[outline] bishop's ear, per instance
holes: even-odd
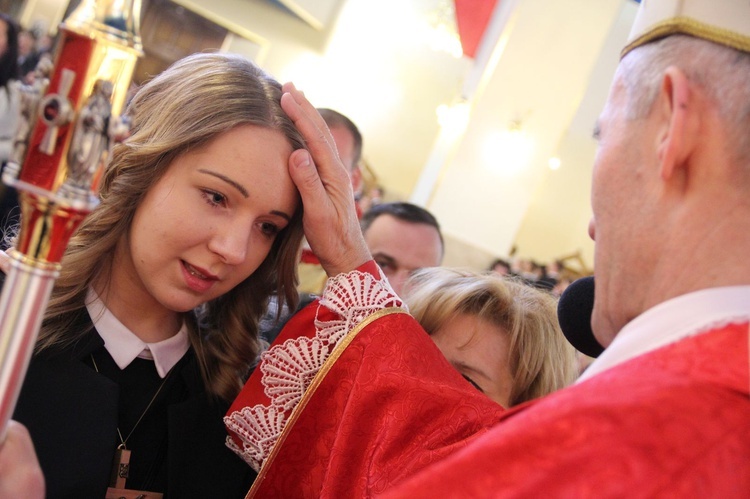
[[[696,103],[691,92],[690,82],[682,70],[676,67],[672,66],[665,70],[657,98],[657,104],[656,108],[662,123],[659,139],[658,152],[661,168],[661,175],[664,180],[668,180],[678,169],[685,165],[694,145],[697,130],[696,123]]]

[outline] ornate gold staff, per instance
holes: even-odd
[[[13,413],[54,282],[59,275],[60,261],[72,234],[83,219],[98,203],[96,192],[101,170],[109,158],[110,143],[127,130],[119,115],[124,105],[135,64],[142,51],[139,32],[140,0],[83,0],[81,4],[60,26],[61,36],[51,77],[47,80],[42,78],[24,92],[25,117],[17,135],[14,156],[3,174],[3,181],[17,189],[21,206],[21,225],[15,249],[9,251],[11,263],[0,297],[0,442],[4,439],[7,422]]]

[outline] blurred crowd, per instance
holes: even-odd
[[[508,259],[496,259],[492,261],[488,270],[502,276],[509,276],[517,278],[530,285],[550,292],[554,295],[559,297],[572,282],[587,273],[567,267],[562,259],[558,259],[545,263],[541,263],[533,259],[512,257]]]

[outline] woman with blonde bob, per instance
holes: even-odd
[[[556,299],[550,295],[527,285],[495,275],[445,268],[430,268],[417,271],[409,280],[404,298],[412,314],[428,333],[447,359],[471,384],[505,408],[546,395],[571,383],[577,375],[574,350],[565,339],[559,327],[556,314]]]
[[[245,58],[224,54],[197,54],[179,61],[139,90],[126,110],[133,122],[129,139],[116,146],[100,187],[101,202],[77,230],[62,261],[62,272],[56,283],[14,418],[29,428],[46,479],[48,497],[116,497],[166,492],[170,497],[243,497],[255,474],[224,445],[223,414],[240,389],[259,350],[257,323],[272,292],[295,307],[297,254],[302,238],[302,206],[287,166],[292,151],[304,148],[303,138],[281,108],[282,86]]]

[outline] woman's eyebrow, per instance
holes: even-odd
[[[197,170],[202,173],[210,175],[220,179],[225,182],[232,186],[240,192],[245,198],[249,198],[249,193],[246,188],[237,182],[226,176],[222,174],[208,170],[204,169]],[[291,216],[285,212],[276,210],[272,210],[270,213],[277,216],[284,218],[287,222],[291,222]]]
[[[273,210],[269,213],[283,218],[288,222],[291,222],[291,217],[287,214],[284,212],[276,210]]]
[[[199,169],[198,171],[205,174],[211,175],[222,180],[232,186],[240,192],[245,198],[249,198],[249,193],[247,189],[243,186],[237,182],[222,174],[205,169]]]

